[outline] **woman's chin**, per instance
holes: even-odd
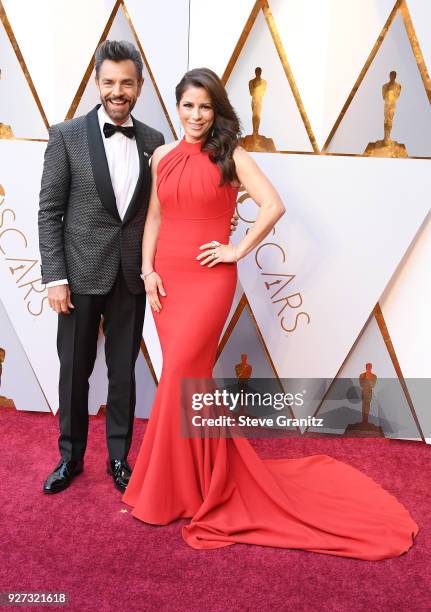
[[[201,141],[199,140],[204,140],[208,131],[203,131],[205,130],[199,131],[191,130],[187,130],[185,133],[187,138],[190,140]]]

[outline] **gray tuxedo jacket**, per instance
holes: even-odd
[[[101,295],[109,293],[121,265],[128,288],[134,294],[144,293],[144,284],[140,278],[141,264],[141,244],[151,185],[151,176],[149,160],[155,148],[165,142],[162,134],[132,117],[135,128],[140,170],[136,188],[123,220],[119,216],[97,115],[98,105],[87,115],[51,126],[41,183],[39,217],[39,243],[42,265],[42,283],[67,278],[72,292],[78,294]]]

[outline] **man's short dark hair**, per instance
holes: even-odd
[[[111,60],[115,62],[126,60],[132,60],[134,63],[136,68],[138,79],[142,80],[143,62],[139,52],[134,45],[127,41],[105,40],[98,48],[95,55],[95,65],[96,77],[98,78],[102,63],[106,60]]]

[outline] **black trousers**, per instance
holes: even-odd
[[[135,407],[135,365],[140,347],[145,311],[146,294],[134,295],[128,290],[120,267],[115,283],[108,295],[80,295],[72,293],[71,300],[75,308],[68,314],[58,314],[57,348],[60,361],[59,400],[60,430],[59,447],[62,458],[66,460],[75,460],[82,459],[86,449],[88,430],[88,403],[89,379],[95,363],[98,335],[101,318],[103,315],[103,329],[105,337],[105,354],[108,372],[108,391],[106,417],[106,431],[108,451],[110,459],[125,459],[130,448],[132,436]]]

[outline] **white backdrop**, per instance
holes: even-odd
[[[282,194],[288,211],[257,256],[252,254],[240,264],[240,283],[222,338],[215,374],[232,377],[241,354],[246,351],[255,376],[358,377],[370,361],[377,376],[431,377],[431,360],[427,357],[431,340],[429,272],[431,264],[431,240],[429,159],[431,147],[430,92],[431,47],[429,33],[431,6],[428,0],[410,0],[396,4],[394,0],[274,0],[267,2],[213,0],[124,0],[73,0],[4,0],[0,32],[0,122],[10,126],[16,139],[0,141],[0,274],[0,347],[7,348],[0,395],[12,399],[18,409],[57,411],[58,362],[55,350],[56,319],[43,302],[46,292],[39,282],[36,220],[43,155],[49,125],[88,111],[97,100],[91,62],[96,47],[105,37],[126,38],[138,45],[145,58],[145,85],[135,113],[138,118],[161,130],[169,141],[181,133],[175,110],[174,87],[187,68],[206,65],[223,77],[246,134],[252,130],[248,82],[259,64],[267,81],[260,132],[273,140],[279,153],[253,154]],[[424,159],[373,159],[361,157],[366,145],[383,137],[383,103],[380,90],[393,69],[402,87],[391,136],[405,145],[411,157]],[[145,320],[143,350],[138,362],[138,416],[148,416],[162,360],[151,314]],[[102,337],[91,382],[90,411],[95,414],[107,396]],[[428,401],[412,396],[413,409],[400,390],[408,420],[416,411],[424,438],[431,438]],[[253,219],[254,205],[248,198],[237,207],[242,217]],[[390,337],[383,338],[381,324],[371,315],[378,303]],[[249,224],[242,222],[234,240],[239,239]],[[391,398],[381,410],[391,411]],[[283,281],[268,288],[264,282]],[[280,294],[270,297],[288,280]]]

